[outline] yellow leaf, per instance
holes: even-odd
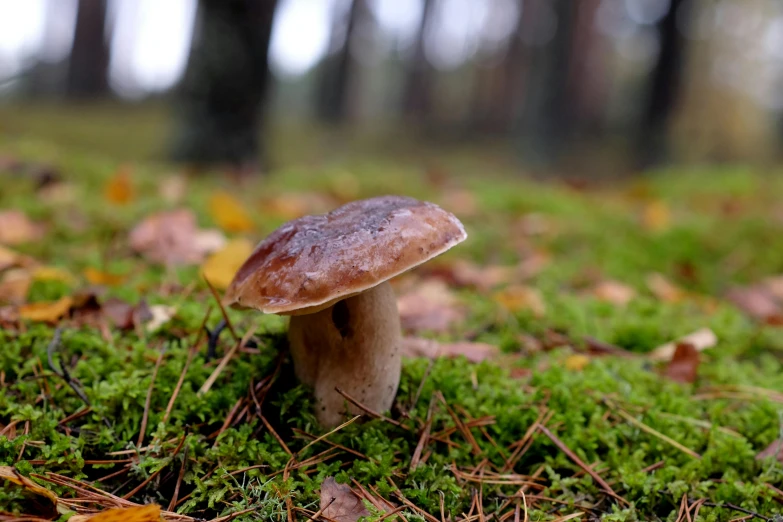
[[[109,286],[118,286],[124,282],[126,276],[101,271],[91,267],[89,267],[84,270],[84,276],[91,284]]]
[[[236,272],[242,264],[252,252],[253,246],[251,242],[245,239],[235,239],[228,242],[222,249],[208,257],[201,267],[201,274],[217,289],[223,290],[228,287]]]
[[[215,223],[227,232],[245,232],[253,229],[253,224],[248,212],[238,200],[229,194],[222,192],[218,192],[211,197],[209,203],[209,208],[211,216]]]
[[[540,293],[537,289],[528,286],[520,285],[512,285],[500,291],[495,294],[495,300],[511,312],[513,313],[525,310],[530,310],[535,316],[540,317],[544,315],[546,308],[545,303]]]
[[[10,466],[0,466],[0,481],[4,480],[21,486],[28,491],[34,494],[45,497],[52,501],[53,504],[57,504],[58,498],[55,493],[37,484],[30,479],[19,474],[16,469]]]
[[[19,314],[20,318],[38,322],[47,322],[54,323],[67,314],[73,304],[73,299],[67,296],[55,301],[40,302],[23,305],[19,308]]]
[[[564,365],[567,370],[572,371],[582,371],[587,365],[590,361],[589,357],[583,354],[573,354],[568,356],[565,360]]]
[[[159,522],[161,515],[161,507],[155,504],[135,507],[109,509],[93,515],[80,518],[73,517],[68,520],[80,522]]]
[[[61,268],[56,267],[43,266],[35,268],[32,272],[33,281],[59,281],[68,284],[73,284],[76,282],[74,276],[69,272]]]
[[[659,233],[668,229],[671,224],[671,215],[669,207],[664,201],[657,200],[649,203],[645,206],[643,217],[643,226],[649,231],[655,233]]]
[[[114,204],[121,205],[127,204],[133,200],[135,195],[132,183],[130,177],[130,169],[127,167],[120,167],[108,182],[105,187],[104,193],[106,200]]]

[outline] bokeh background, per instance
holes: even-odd
[[[0,0],[0,134],[59,132],[64,140],[79,143],[79,121],[56,130],[57,115],[102,113],[107,136],[81,145],[178,160],[194,165],[227,165],[245,172],[266,171],[305,138],[289,139],[285,147],[275,141],[281,134],[330,136],[327,152],[372,144],[383,150],[404,143],[435,148],[444,144],[496,150],[509,155],[521,169],[594,175],[625,174],[673,163],[773,163],[779,160],[783,98],[783,3],[775,0],[55,0]],[[107,138],[120,135],[132,127],[119,146]]]

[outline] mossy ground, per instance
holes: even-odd
[[[490,291],[461,290],[459,295],[470,308],[469,319],[440,340],[472,339],[501,346],[504,358],[475,365],[463,359],[406,360],[395,412],[403,428],[380,419],[355,422],[309,447],[312,437],[323,434],[314,422],[309,391],[295,384],[289,362],[285,360],[263,402],[264,416],[300,462],[319,455],[311,464],[283,472],[291,457],[252,411],[216,436],[233,406],[257,383],[275,373],[279,353],[285,349],[285,322],[281,317],[229,311],[239,335],[255,326],[259,348],[234,358],[207,395],[196,394],[216,364],[206,362],[198,326],[217,324],[221,315],[195,267],[164,271],[129,253],[126,231],[149,213],[169,206],[159,195],[159,182],[175,168],[151,161],[145,127],[156,120],[137,115],[124,130],[132,155],[117,143],[94,150],[90,143],[108,139],[101,126],[115,118],[83,111],[72,134],[66,127],[75,115],[50,111],[51,128],[35,123],[46,118],[34,113],[26,123],[17,111],[0,125],[0,153],[56,165],[77,193],[69,204],[40,200],[32,182],[1,174],[0,209],[20,209],[48,225],[46,239],[20,248],[24,253],[77,275],[75,282],[35,282],[29,300],[55,299],[87,286],[81,275],[87,266],[129,275],[124,284],[108,290],[108,296],[177,306],[176,317],[156,333],[111,331],[109,338],[90,328],[64,328],[59,353],[92,402],[91,412],[66,423],[61,421],[86,406],[47,365],[47,347],[54,336],[54,326],[29,323],[21,330],[0,331],[0,424],[18,423],[16,438],[0,437],[0,465],[14,465],[22,474],[53,472],[86,481],[122,497],[153,476],[129,498],[168,506],[184,461],[185,470],[176,511],[204,519],[253,508],[235,520],[286,519],[288,506],[317,511],[319,486],[326,476],[355,481],[397,504],[401,494],[419,509],[403,511],[406,520],[424,520],[421,510],[440,520],[441,507],[453,520],[465,515],[508,520],[520,499],[506,499],[520,489],[511,479],[488,480],[502,469],[537,420],[601,476],[622,500],[609,496],[541,431],[535,431],[520,458],[503,474],[536,475],[539,486],[527,488],[530,520],[549,520],[584,511],[583,519],[676,521],[683,497],[708,500],[696,520],[727,520],[744,514],[719,505],[729,503],[768,517],[783,513],[776,488],[783,487],[783,466],[775,458],[758,461],[754,456],[781,435],[783,376],[783,330],[756,323],[720,298],[728,288],[782,272],[783,177],[740,168],[678,169],[604,187],[577,189],[561,183],[533,183],[487,153],[411,154],[338,154],[311,135],[312,150],[294,154],[300,141],[280,144],[283,159],[268,177],[237,188],[221,176],[192,179],[182,205],[195,210],[203,226],[213,226],[206,201],[215,188],[229,190],[252,211],[256,229],[248,236],[257,241],[283,221],[260,204],[261,199],[299,191],[338,192],[350,184],[353,198],[396,192],[442,203],[465,221],[470,239],[445,256],[446,263],[465,257],[479,264],[515,264],[534,251],[550,260],[529,283],[542,292],[547,309],[542,318],[526,310],[502,311]],[[720,342],[704,353],[695,384],[669,382],[646,357],[595,357],[582,369],[568,369],[569,348],[530,352],[522,339],[557,331],[579,344],[588,335],[638,354],[705,326],[714,330]],[[125,206],[107,205],[102,188],[121,163],[131,161],[137,199]],[[594,280],[621,280],[639,293],[626,307],[607,303],[584,291]],[[661,301],[646,288],[645,279],[657,271],[690,293],[678,302]],[[0,510],[20,511],[27,506],[20,489],[8,485],[0,490]],[[430,409],[432,435],[415,470],[410,463]],[[459,187],[474,197],[475,212],[464,212],[445,199]],[[152,448],[138,452],[139,432],[156,363],[163,350],[141,445]],[[628,415],[701,456],[697,459],[627,420]],[[164,422],[167,406],[194,345],[195,353],[169,416]],[[458,428],[455,419],[489,419],[485,427],[470,429],[471,441]],[[520,222],[533,215],[546,226],[538,233],[520,233]],[[651,206],[665,207],[665,223],[644,223]],[[224,333],[218,349],[228,350],[234,342]]]

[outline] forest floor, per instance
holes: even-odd
[[[51,125],[0,123],[0,513],[0,521],[24,514],[47,520],[156,503],[166,520],[307,520],[314,515],[343,522],[368,513],[383,520],[701,520],[779,520],[783,507],[783,319],[783,176],[741,168],[681,169],[647,175],[608,187],[532,182],[514,174],[508,163],[465,151],[438,158],[412,154],[322,155],[281,147],[285,160],[266,177],[239,185],[220,175],[189,177],[157,161],[134,141],[153,139],[139,127],[112,125],[113,117],[63,114]],[[286,321],[279,316],[227,310],[233,331],[214,332],[223,315],[203,276],[220,291],[251,246],[286,220],[308,213],[322,213],[350,200],[391,193],[437,202],[465,222],[469,240],[394,282],[407,339],[402,380],[394,409],[380,417],[370,412],[326,434],[314,421],[310,391],[296,384],[286,352]],[[124,512],[124,520],[156,520],[158,507]],[[156,214],[157,224],[130,232]],[[332,141],[320,143],[320,152],[336,149]],[[61,128],[74,118],[72,133]],[[123,148],[119,128],[129,137]]]

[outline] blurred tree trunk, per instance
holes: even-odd
[[[109,47],[109,39],[106,34],[106,22],[107,4],[106,0],[79,0],[78,4],[74,36],[68,67],[66,93],[69,97],[86,99],[105,96],[109,93],[108,76],[108,68],[110,52]]]
[[[408,65],[406,75],[406,83],[403,96],[403,112],[408,116],[420,120],[428,120],[431,113],[432,107],[432,92],[433,72],[432,67],[426,57],[425,46],[426,37],[432,23],[432,19],[434,14],[435,0],[423,0],[423,10],[413,49],[413,53]]]
[[[367,0],[352,0],[346,15],[342,17],[335,15],[332,25],[331,34],[332,42],[330,46],[332,52],[324,59],[320,66],[321,72],[316,98],[317,116],[325,122],[335,124],[341,123],[349,118],[351,110],[351,100],[355,91],[352,87],[352,82],[356,81],[358,65],[354,56],[358,34],[365,25],[370,22],[371,14]]]
[[[573,125],[573,101],[570,96],[570,79],[574,30],[578,6],[573,0],[527,0],[522,17],[523,30],[538,31],[537,35],[531,35],[530,66],[525,101],[525,107],[520,128],[522,135],[522,152],[524,161],[531,164],[550,165],[559,159],[563,153]]]
[[[682,82],[687,41],[685,37],[678,28],[678,16],[688,17],[685,8],[689,0],[671,0],[668,12],[660,21],[657,26],[660,42],[658,58],[650,75],[650,81],[645,108],[641,116],[637,145],[637,160],[640,167],[644,168],[667,161],[669,155],[668,134],[669,124],[675,109]]]
[[[270,82],[268,52],[277,0],[199,0],[198,13],[193,45],[177,102],[177,125],[173,154],[175,160],[201,166],[214,165],[230,167],[242,172],[255,171],[261,168],[263,158],[259,148],[264,117],[264,106]]]

